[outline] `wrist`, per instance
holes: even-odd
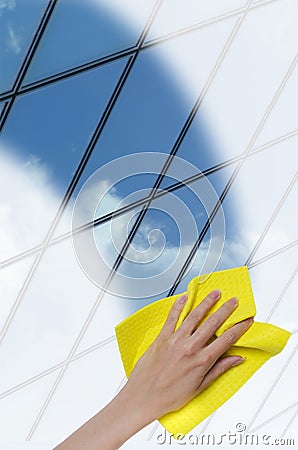
[[[125,412],[129,418],[131,423],[131,427],[136,430],[135,432],[149,424],[157,418],[152,402],[146,398],[146,389],[138,390],[128,380],[126,384],[115,398],[115,400],[122,404]]]

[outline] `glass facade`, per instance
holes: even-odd
[[[0,328],[0,442],[50,442],[40,448],[49,449],[89,418],[113,396],[125,378],[115,339],[114,326],[128,315],[158,298],[184,291],[191,278],[205,269],[216,270],[248,264],[257,306],[258,320],[269,321],[294,332],[284,352],[263,368],[226,404],[194,431],[222,434],[242,419],[249,428],[292,438],[297,422],[297,403],[293,397],[297,364],[297,305],[294,301],[297,269],[297,224],[293,213],[297,200],[297,84],[297,2],[288,0],[186,2],[121,0],[0,0],[1,41],[0,58],[0,144],[1,186],[0,209],[0,283],[1,287]],[[154,444],[161,427],[156,422],[137,434],[126,448],[140,448],[145,440]],[[251,399],[251,388],[258,394]],[[87,247],[93,238],[94,249]]]

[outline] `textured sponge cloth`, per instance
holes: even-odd
[[[186,434],[228,400],[268,359],[281,351],[286,344],[290,336],[289,332],[273,325],[265,323],[255,322],[224,355],[241,355],[247,360],[242,364],[232,368],[218,378],[199,394],[180,409],[169,413],[159,418],[160,423],[177,438],[179,434]],[[176,329],[180,326],[184,319],[206,296],[209,292],[215,289],[221,289],[222,295],[220,299],[205,318],[216,311],[222,304],[230,298],[236,296],[239,301],[239,306],[218,330],[216,334],[218,336],[234,324],[256,314],[256,311],[247,266],[238,268],[222,271],[194,278],[188,285],[188,299],[181,314]],[[174,302],[182,293],[155,302],[139,310],[116,326],[116,335],[121,356],[126,374],[129,377],[134,367],[139,359],[155,339],[160,331]]]

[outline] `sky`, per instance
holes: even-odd
[[[208,215],[240,161],[242,165],[222,205],[224,222],[217,213],[211,242],[208,232],[177,292],[184,292],[190,279],[200,273],[204,259],[208,257],[210,270],[241,266],[249,259],[250,274],[257,307],[257,320],[270,322],[294,332],[284,352],[271,360],[228,402],[212,418],[199,425],[197,430],[219,433],[241,421],[271,433],[294,435],[298,399],[293,398],[297,360],[294,356],[297,342],[297,304],[295,300],[295,285],[297,223],[293,213],[296,204],[297,132],[297,67],[292,63],[297,51],[297,3],[293,0],[275,0],[250,3],[250,11],[245,14],[246,2],[241,0],[172,2],[163,0],[140,52],[117,99],[66,208],[51,237],[57,241],[43,251],[43,242],[69,183],[129,59],[128,55],[17,96],[1,133],[0,150],[0,282],[1,290],[0,325],[6,331],[0,349],[1,372],[0,395],[0,449],[49,449],[86,420],[113,397],[124,375],[114,335],[114,326],[134,311],[168,293]],[[155,5],[154,1],[59,0],[23,82],[23,87],[135,45]],[[199,108],[160,187],[167,188],[177,181],[228,161],[222,169],[153,201],[118,271],[119,275],[105,294],[95,282],[99,251],[108,267],[112,266],[142,206],[124,214],[94,228],[95,258],[89,249],[79,256],[70,238],[59,241],[59,236],[71,230],[74,204],[78,196],[84,194],[79,213],[80,224],[101,216],[148,194],[196,102]],[[47,1],[0,0],[1,44],[1,95],[10,90]],[[157,448],[156,437],[163,429],[152,424],[133,438],[124,448]],[[42,250],[34,275],[26,282],[39,254],[28,251],[37,246]],[[83,247],[93,239],[93,230],[81,234]],[[44,408],[52,386],[57,384],[57,389]],[[99,175],[94,183],[87,182],[96,170]],[[149,282],[157,274],[160,282]],[[244,152],[251,152],[244,162]],[[173,32],[172,37],[158,42]]]

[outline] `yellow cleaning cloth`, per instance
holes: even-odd
[[[228,400],[268,359],[281,351],[286,344],[291,334],[287,331],[267,323],[254,322],[245,334],[227,351],[224,355],[240,355],[246,358],[245,362],[228,370],[180,409],[169,413],[159,418],[160,423],[175,437],[180,434],[186,434]],[[254,300],[247,267],[238,268],[222,271],[194,278],[188,285],[188,299],[181,314],[176,329],[180,326],[185,318],[206,296],[209,292],[215,289],[221,289],[222,296],[204,320],[230,298],[236,296],[239,301],[239,306],[218,330],[217,336],[236,323],[256,314]],[[178,294],[155,302],[139,310],[116,326],[116,335],[121,356],[127,377],[129,377],[136,363],[155,339],[160,331],[175,300],[183,294]]]

